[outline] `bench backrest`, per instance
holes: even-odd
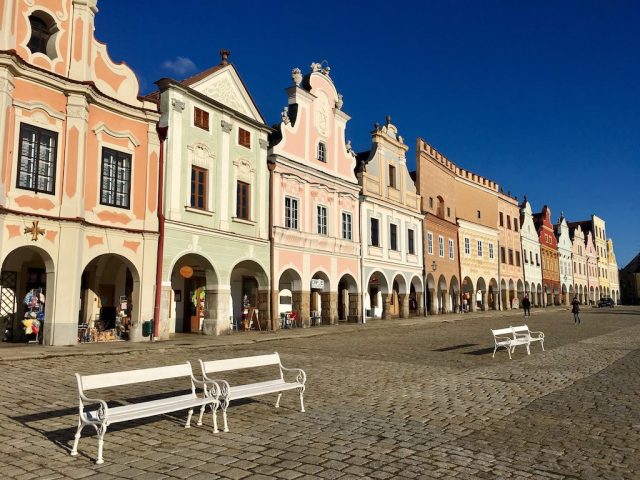
[[[529,333],[529,329],[527,325],[522,326],[512,327],[514,333]]]
[[[208,361],[204,362],[200,360],[201,367],[204,374],[229,371],[250,368],[273,365],[280,365],[280,360],[278,352],[273,354],[233,358],[229,359]]]
[[[507,327],[509,328],[496,329],[492,329],[493,336],[504,336],[509,335],[513,333],[512,327]]]
[[[83,376],[77,373],[76,374],[78,385],[80,391],[120,386],[166,379],[182,377],[193,377],[191,365],[188,361],[183,364],[135,370],[89,375]]]

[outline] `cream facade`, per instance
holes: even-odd
[[[405,318],[411,315],[424,315],[422,254],[422,226],[423,216],[420,210],[420,197],[407,169],[405,153],[409,149],[388,116],[384,126],[376,126],[372,133],[372,150],[358,155],[357,176],[362,188],[360,210],[361,231],[367,234],[362,240],[363,270],[362,277],[365,281],[364,307],[368,316],[386,318],[393,316]],[[440,245],[444,257],[444,240],[441,236]]]
[[[598,257],[594,241],[593,240],[593,235],[590,229],[585,236],[585,248],[587,263],[588,288],[588,296],[589,304],[595,304],[600,298],[600,276],[598,270]]]
[[[356,156],[345,139],[345,128],[350,117],[342,111],[343,101],[330,76],[330,68],[313,62],[310,72],[304,76],[298,68],[292,71],[293,85],[287,88],[288,103],[282,114],[282,120],[271,137],[269,153],[271,190],[272,240],[272,299],[278,313],[296,312],[302,325],[333,324],[341,320],[355,321],[361,317],[361,286],[359,196],[360,188],[355,174]]]
[[[163,283],[162,316],[167,319],[168,332],[199,332],[216,335],[245,327],[244,321],[250,309],[257,311],[261,328],[272,328],[269,291],[270,279],[269,210],[269,172],[267,166],[268,135],[270,131],[234,66],[227,61],[229,51],[222,51],[221,63],[184,81],[164,79],[157,82],[163,122],[168,126],[165,155],[167,176],[164,209],[166,219],[163,267]]]
[[[607,241],[607,250],[608,268],[609,290],[609,294],[616,304],[620,303],[620,293],[619,272],[617,263],[613,247],[613,241],[610,237]]]
[[[570,238],[570,233],[568,225],[563,215],[562,215],[559,222],[555,227],[556,232],[558,253],[559,271],[561,287],[561,303],[568,306],[576,294],[573,275],[572,260],[573,245]]]
[[[599,286],[598,298],[605,296],[610,296],[609,271],[609,263],[607,255],[607,246],[606,225],[605,220],[593,214],[591,217],[594,245],[596,250]]]
[[[543,297],[542,280],[541,255],[539,238],[533,218],[533,214],[531,206],[526,197],[520,207],[520,229],[524,270],[525,293],[528,295],[532,306],[540,307],[544,305]]]
[[[572,268],[574,287],[574,295],[577,295],[581,304],[588,303],[589,294],[588,267],[586,253],[585,236],[580,224],[575,227],[570,229],[570,234],[572,237]]]
[[[498,236],[499,244],[498,248],[499,254],[499,280],[501,296],[499,307],[503,310],[509,310],[520,306],[525,293],[523,266],[523,259],[521,255],[520,223],[519,218],[520,214],[517,199],[501,191],[498,196]]]
[[[39,337],[48,345],[71,345],[100,327],[132,340],[142,339],[142,321],[153,318],[158,229],[157,208],[159,144],[155,128],[159,117],[155,104],[138,98],[139,83],[130,67],[112,62],[104,45],[93,38],[96,0],[36,0],[27,2],[0,1],[0,173],[0,261],[2,265],[2,315],[12,319],[14,340],[22,340],[22,319],[36,317],[45,322]],[[36,310],[22,301],[29,292],[44,296]]]

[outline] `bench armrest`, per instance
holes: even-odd
[[[514,339],[510,337],[502,336],[495,336],[494,334],[494,339],[496,342],[501,341],[505,341],[512,342]]]
[[[296,382],[301,384],[304,385],[306,381],[306,374],[303,369],[295,368],[286,368],[281,365],[280,367],[282,371],[294,372],[298,372],[296,375]]]
[[[97,415],[100,420],[107,418],[109,409],[107,404],[105,400],[99,399],[94,399],[86,397],[82,392],[79,393],[80,401],[80,416],[85,420],[89,420],[84,411],[84,408],[88,405],[95,404],[100,406],[97,411]]]
[[[192,376],[192,381],[195,387],[196,386],[201,387],[204,393],[205,397],[209,396],[210,393],[208,388],[210,384],[203,380],[200,380]],[[217,399],[218,394],[214,391],[214,395]]]
[[[530,331],[529,333],[538,337],[539,338],[544,338],[544,333],[540,331]]]
[[[514,332],[514,338],[515,340],[520,339],[526,340],[527,339],[531,336],[530,335],[529,333],[518,333]]]
[[[209,388],[209,394],[218,397],[224,397],[228,396],[230,389],[230,385],[226,380],[220,379],[213,379],[209,377],[205,374],[203,374],[204,382]]]

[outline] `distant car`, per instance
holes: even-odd
[[[602,297],[598,302],[597,304],[598,308],[605,307],[607,306],[613,308],[615,304],[612,298],[610,297]]]

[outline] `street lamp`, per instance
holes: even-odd
[[[434,273],[437,269],[437,265],[436,261],[433,261],[431,265],[432,271],[434,271]]]

